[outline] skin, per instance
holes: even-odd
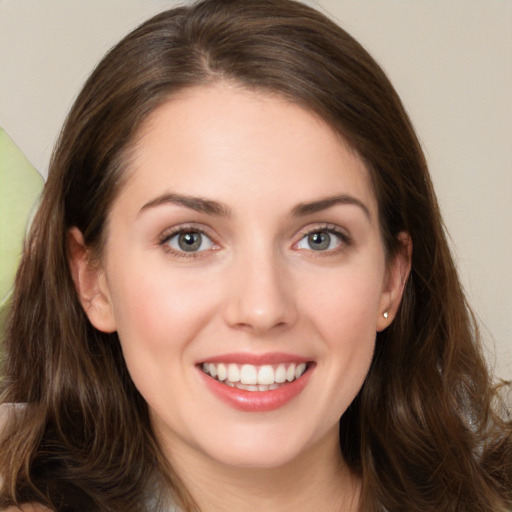
[[[220,83],[186,90],[155,111],[142,128],[127,182],[111,208],[105,252],[100,267],[89,264],[90,254],[78,229],[71,230],[70,243],[74,277],[81,301],[93,325],[106,332],[118,331],[129,372],[149,406],[154,429],[173,467],[203,510],[356,510],[359,483],[346,466],[339,451],[338,420],[362,386],[373,355],[376,332],[386,328],[395,316],[409,268],[411,246],[405,233],[401,235],[404,249],[391,261],[387,261],[379,229],[378,209],[368,171],[357,154],[327,124],[310,112],[278,97]],[[273,411],[243,412],[222,401],[206,387],[197,364],[226,353],[257,355],[284,352],[310,360],[307,383],[301,393]],[[213,200],[223,211],[205,212],[161,198],[169,194]],[[180,229],[204,231],[202,249],[193,253],[181,251],[176,231]],[[329,235],[331,242],[326,250],[313,250],[308,234]],[[345,198],[308,213],[299,207],[335,196]]]

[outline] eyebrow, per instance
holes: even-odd
[[[168,204],[172,204],[185,207],[195,211],[211,215],[226,217],[230,215],[230,209],[226,206],[216,201],[204,198],[172,193],[167,193],[159,196],[144,205],[139,212],[140,215],[145,210]],[[323,211],[337,205],[353,205],[359,207],[368,219],[371,219],[370,209],[360,200],[350,195],[343,194],[327,197],[307,203],[300,203],[292,209],[292,216],[299,217],[309,215]]]
[[[353,205],[359,207],[364,213],[367,218],[371,221],[371,214],[369,208],[360,200],[352,196],[344,194],[331,196],[306,203],[301,203],[292,209],[292,216],[304,216],[320,212],[336,205]]]
[[[167,204],[172,204],[185,207],[201,213],[205,213],[209,215],[224,216],[230,216],[230,210],[225,206],[215,201],[203,198],[184,195],[173,193],[168,193],[157,197],[144,205],[139,212],[139,214],[146,210]]]

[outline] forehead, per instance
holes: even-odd
[[[127,184],[123,193],[132,195],[133,200],[142,201],[152,195],[165,192],[190,193],[229,202],[239,198],[243,201],[259,201],[265,204],[275,198],[282,203],[308,201],[316,195],[331,195],[335,193],[351,193],[370,203],[369,208],[374,208],[375,201],[368,170],[358,155],[341,136],[316,114],[277,95],[258,91],[250,91],[228,84],[217,84],[186,89],[174,96],[154,111],[140,129],[134,151],[128,169]]]

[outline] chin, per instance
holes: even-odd
[[[281,467],[296,461],[309,452],[314,443],[310,432],[301,432],[297,429],[289,428],[273,428],[268,425],[259,425],[251,428],[246,426],[235,430],[225,429],[222,436],[211,436],[208,440],[208,445],[203,447],[202,451],[212,459],[226,466],[250,469],[268,469]]]
[[[211,454],[218,462],[226,466],[243,469],[269,469],[281,467],[293,462],[298,456],[301,450],[293,450],[288,447],[283,451],[283,446],[267,446],[263,449],[258,442],[258,446],[246,447],[235,447],[227,452]]]

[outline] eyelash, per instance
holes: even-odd
[[[341,240],[339,246],[333,249],[321,251],[316,251],[310,248],[308,251],[314,254],[314,257],[326,257],[338,254],[353,246],[353,239],[344,231],[334,224],[325,224],[321,225],[316,225],[301,231],[299,241],[294,243],[295,246],[306,237],[312,234],[319,233],[327,233],[335,236]]]
[[[216,248],[218,245],[210,234],[204,228],[194,225],[183,225],[175,227],[163,232],[159,239],[158,243],[166,252],[171,254],[175,257],[181,258],[192,259],[203,257],[210,249],[199,251],[182,251],[176,250],[169,245],[169,241],[177,235],[187,233],[197,233],[209,239]],[[294,243],[292,247],[295,247],[306,237],[312,234],[319,233],[325,233],[336,236],[340,241],[339,246],[333,249],[315,251],[314,249],[297,249],[300,250],[306,250],[314,257],[326,257],[335,255],[346,250],[353,245],[353,241],[351,237],[337,226],[332,224],[324,224],[322,225],[315,225],[301,231],[299,240]]]
[[[189,259],[195,259],[203,256],[209,250],[197,251],[191,251],[189,252],[176,250],[169,245],[169,242],[174,236],[187,233],[196,233],[209,239],[215,247],[217,245],[213,238],[201,227],[194,225],[183,225],[169,229],[171,230],[164,231],[160,237],[158,244],[163,248],[165,252],[171,254],[175,257]]]

